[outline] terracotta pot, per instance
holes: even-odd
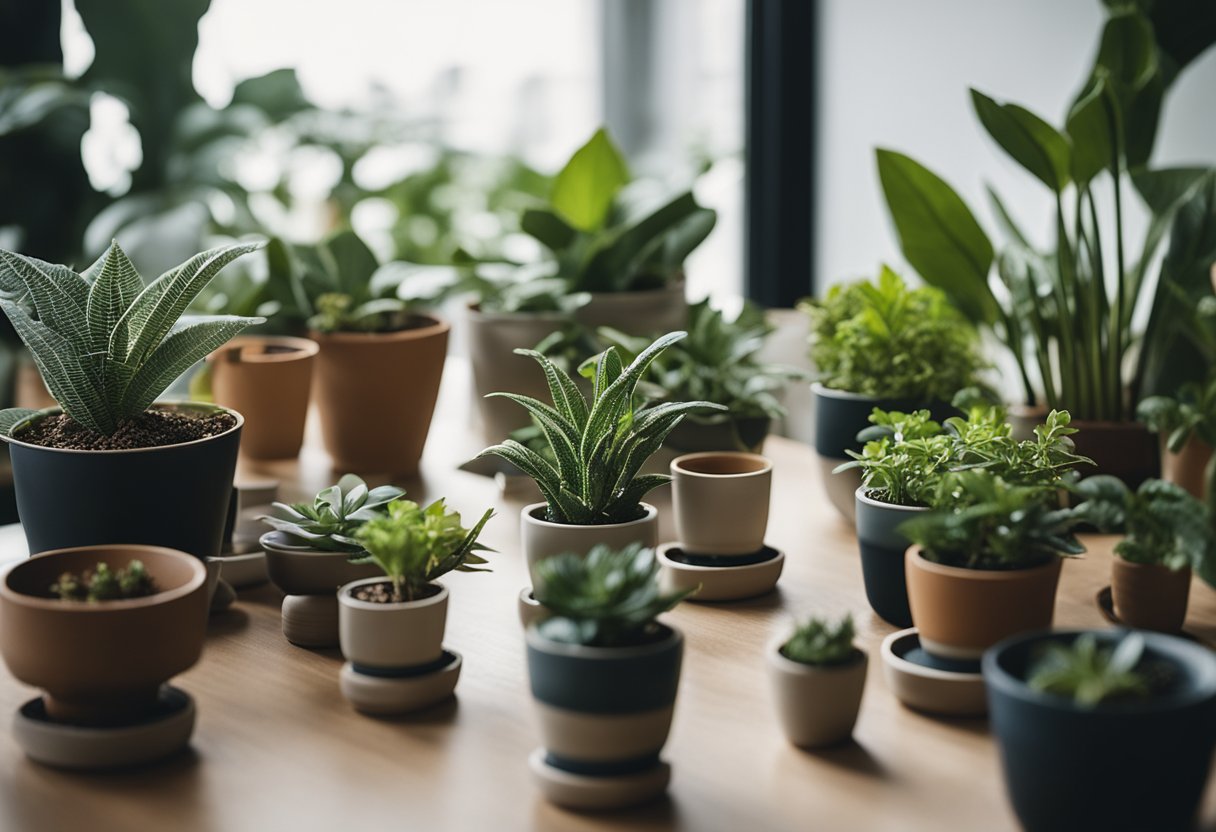
[[[534,359],[513,353],[516,348],[531,349],[546,337],[569,322],[571,316],[561,313],[498,313],[481,311],[477,305],[471,303],[467,310],[468,347],[475,395],[485,437],[490,442],[500,442],[513,431],[532,424],[527,411],[514,402],[498,397],[486,398],[492,392],[510,392],[530,396],[545,402],[550,402],[549,390],[542,370]]]
[[[792,661],[780,652],[781,641],[769,646],[768,655],[769,676],[775,695],[779,719],[789,742],[800,747],[813,748],[836,744],[847,740],[851,735],[859,712],[867,670],[867,656],[859,649],[851,660],[839,665],[818,666]]]
[[[684,552],[691,555],[746,556],[756,553],[763,547],[768,522],[772,469],[771,461],[756,454],[736,452],[704,452],[680,456],[671,463],[673,505],[677,537]]]
[[[1055,596],[1061,568],[1061,559],[1057,557],[1042,565],[1026,569],[1004,570],[967,569],[934,563],[922,557],[919,545],[907,549],[905,561],[907,585],[912,616],[923,648],[931,654],[952,659],[979,659],[990,646],[1005,638],[1026,631],[1050,628],[1053,619]]]
[[[639,291],[591,293],[589,302],[573,312],[575,319],[588,328],[611,327],[630,335],[655,336],[687,328],[688,310],[685,294],[685,284],[682,279],[673,281],[661,288]]]
[[[162,684],[195,664],[202,652],[207,622],[206,570],[202,561],[186,553],[160,547],[116,544],[81,547],[48,552],[15,564],[0,584],[0,650],[11,673],[22,682],[43,689],[46,710],[51,719],[89,725],[118,724],[143,716],[155,705]],[[117,571],[135,560],[141,561],[161,591],[143,598],[101,602],[68,602],[49,597],[49,588],[63,572],[79,572],[103,562]]]
[[[241,453],[253,459],[286,459],[298,456],[302,443],[311,389],[313,369],[318,349],[316,342],[308,339],[277,336],[239,336],[207,358],[212,374],[212,395],[216,403],[240,411],[246,422],[242,436]]]
[[[259,542],[265,552],[267,573],[271,581],[287,595],[331,595],[344,584],[381,575],[379,567],[372,563],[360,564],[350,563],[348,553],[323,551],[292,544],[284,532],[273,531],[262,535]]]
[[[1116,555],[1112,560],[1112,594],[1114,609],[1122,624],[1129,627],[1169,633],[1176,633],[1181,630],[1186,617],[1191,579],[1191,568],[1184,568],[1175,571],[1161,565],[1129,562]]]
[[[354,664],[357,671],[363,668],[411,668],[438,662],[442,656],[449,592],[444,586],[432,584],[437,591],[434,595],[414,601],[399,603],[372,603],[356,599],[353,594],[359,587],[388,582],[384,576],[360,580],[343,586],[338,594],[340,642],[343,655]]]
[[[450,325],[438,319],[425,316],[425,325],[392,333],[311,333],[321,347],[317,362],[317,398],[324,442],[336,469],[361,473],[378,472],[415,476],[428,433],[444,367]]]
[[[1162,455],[1161,478],[1182,487],[1199,500],[1204,500],[1207,488],[1206,477],[1208,465],[1212,455],[1212,447],[1196,436],[1192,435],[1177,454],[1170,452],[1165,446],[1165,437],[1160,438],[1160,447]]]
[[[1114,476],[1125,482],[1130,489],[1134,490],[1147,479],[1158,476],[1161,469],[1159,439],[1142,424],[1135,422],[1112,422],[1075,420],[1070,425],[1079,431],[1072,436],[1078,454],[1088,457],[1095,462],[1095,466],[1082,466],[1084,476],[1106,474]]]
[[[548,504],[542,502],[525,506],[521,512],[521,533],[523,550],[534,587],[538,581],[535,566],[541,560],[568,552],[584,556],[596,545],[604,543],[618,550],[634,542],[653,549],[658,545],[658,513],[654,506],[642,502],[644,514],[640,519],[618,524],[592,525],[575,525],[555,523],[543,519]]]

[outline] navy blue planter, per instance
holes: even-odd
[[[872,609],[883,619],[900,628],[910,627],[913,623],[907,593],[905,566],[905,554],[910,542],[896,530],[902,523],[926,509],[883,503],[866,496],[860,488],[856,494],[855,517],[865,592]]]
[[[1008,793],[1019,820],[1029,832],[1074,832],[1081,829],[1167,832],[1192,829],[1208,775],[1216,739],[1216,656],[1206,647],[1173,636],[1144,632],[1147,658],[1167,663],[1178,675],[1170,691],[1149,701],[1114,703],[1084,709],[1065,698],[1031,690],[1024,682],[1028,667],[1042,647],[1051,641],[1069,643],[1082,631],[1058,631],[1020,635],[1000,643],[985,654],[983,664],[992,728],[999,744]],[[1095,631],[1097,639],[1110,644],[1125,631]]]
[[[176,445],[119,451],[84,451],[47,448],[8,437],[18,510],[31,553],[92,544],[129,543],[165,546],[203,558],[219,556],[230,503],[243,419],[231,410],[238,420],[235,428],[214,437]],[[215,411],[212,405],[182,404],[173,407]]]
[[[820,384],[813,384],[812,389],[815,399],[815,450],[820,456],[844,460],[848,458],[846,450],[861,451],[863,444],[855,439],[859,432],[870,426],[869,417],[875,407],[889,411],[911,412],[920,409],[930,409],[934,419],[940,421],[953,415],[957,415],[957,411],[944,402],[927,402],[904,398],[874,398],[828,388]]]
[[[671,448],[685,453],[713,451],[739,451],[759,453],[770,431],[772,420],[768,417],[756,417],[736,419],[727,414],[724,418],[720,415],[705,421],[695,420],[691,417],[685,418],[669,435],[665,444]]]

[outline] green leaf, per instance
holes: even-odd
[[[993,261],[992,245],[965,203],[943,180],[906,155],[880,148],[877,152],[878,169],[887,204],[896,228],[904,256],[926,282],[941,289],[966,316],[975,322],[990,323],[996,319],[997,305],[988,283],[988,274]]]
[[[553,211],[537,208],[529,208],[524,211],[520,219],[520,228],[555,253],[562,252],[571,245],[579,233]]]
[[[356,305],[371,299],[368,287],[372,276],[379,267],[379,263],[372,251],[356,233],[350,230],[343,230],[332,235],[317,248],[327,271],[334,279],[339,291],[350,296]]]
[[[11,286],[14,275],[29,294],[40,321],[51,329],[61,334],[84,333],[88,331],[86,311],[87,307],[88,287],[84,280],[71,269],[8,251],[0,250],[0,272],[10,273],[0,285]]]
[[[9,436],[13,427],[20,422],[38,413],[39,411],[27,408],[7,408],[0,411],[0,435]]]
[[[1068,140],[1053,127],[1035,114],[1016,104],[1001,104],[972,88],[971,93],[973,105],[981,122],[995,141],[1016,161],[1055,192],[1060,193],[1070,181],[1070,150]]]
[[[247,105],[255,107],[263,111],[274,121],[280,121],[292,115],[312,108],[299,82],[295,68],[280,68],[256,77],[247,78],[237,83],[229,106]]]
[[[144,287],[138,272],[115,240],[107,251],[100,269],[88,292],[87,307],[88,330],[93,352],[99,354],[107,354],[111,347],[111,335],[118,330],[119,337],[113,344],[115,352],[108,355],[113,359],[121,359],[126,357],[125,328],[119,328],[117,323]]]
[[[1163,215],[1171,213],[1183,199],[1187,197],[1205,177],[1213,175],[1216,169],[1200,167],[1185,167],[1149,170],[1141,168],[1131,171],[1131,179],[1135,188],[1154,215]]]
[[[555,179],[551,196],[552,205],[565,221],[578,230],[590,232],[601,228],[619,190],[629,182],[629,173],[623,157],[602,127],[571,158]]]
[[[543,369],[553,404],[557,411],[572,427],[584,424],[588,415],[587,403],[582,393],[571,379],[559,370],[549,358],[539,351],[524,349],[515,349],[516,354],[532,357]]]
[[[1115,157],[1114,143],[1117,139],[1117,114],[1114,109],[1117,105],[1112,101],[1109,88],[1104,78],[1098,77],[1091,83],[1072,107],[1066,121],[1066,131],[1072,143],[1071,170],[1072,176],[1078,183],[1085,184],[1100,172],[1110,167]]]
[[[691,193],[687,192],[676,197],[637,221],[598,238],[588,253],[577,288],[588,291],[621,291],[627,289],[630,283],[651,256],[662,249],[668,234],[702,210]]]

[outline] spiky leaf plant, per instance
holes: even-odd
[[[83,272],[0,249],[0,305],[30,351],[49,390],[70,418],[99,434],[112,435],[125,422],[145,411],[179,375],[245,328],[265,319],[233,316],[209,316],[180,320],[188,305],[226,264],[260,247],[261,243],[233,244],[200,253],[146,285],[116,241],[103,256]],[[5,431],[34,411],[5,410],[0,426]]]
[[[794,632],[780,647],[781,654],[792,661],[815,666],[840,665],[851,661],[858,653],[854,646],[855,626],[851,615],[846,615],[834,624],[829,620],[812,617],[796,628]]]
[[[726,410],[723,406],[705,401],[663,403],[634,410],[634,391],[652,361],[666,348],[687,335],[680,331],[661,336],[626,367],[613,346],[584,364],[584,369],[594,382],[590,403],[573,380],[538,350],[514,350],[518,354],[531,356],[543,367],[554,405],[515,393],[492,393],[519,403],[534,417],[553,453],[556,464],[511,438],[484,450],[479,456],[497,455],[516,465],[536,482],[548,505],[546,519],[552,522],[577,525],[611,524],[631,521],[641,516],[640,502],[647,493],[670,480],[665,474],[639,475],[640,468],[689,411],[700,408]]]
[[[369,489],[365,482],[355,474],[346,474],[334,485],[319,492],[311,503],[286,504],[277,502],[273,504],[281,516],[262,515],[258,518],[275,529],[286,534],[300,544],[317,550],[356,553],[362,552],[362,546],[356,538],[357,531],[367,522],[387,515],[387,506],[405,494],[403,489],[389,485]]]

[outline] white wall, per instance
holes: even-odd
[[[971,85],[998,99],[1017,101],[1058,126],[1091,65],[1104,15],[1099,0],[916,0],[822,0],[820,63],[816,286],[874,273],[880,261],[905,266],[885,209],[875,168],[874,148],[880,145],[905,152],[942,176],[963,195],[991,236],[995,234],[983,185],[992,182],[1028,230],[1041,232],[1043,242],[1053,219],[1047,190],[1005,156],[987,136],[973,114],[967,90]],[[1166,103],[1153,164],[1214,163],[1216,155],[1216,50],[1211,50],[1180,77]]]

